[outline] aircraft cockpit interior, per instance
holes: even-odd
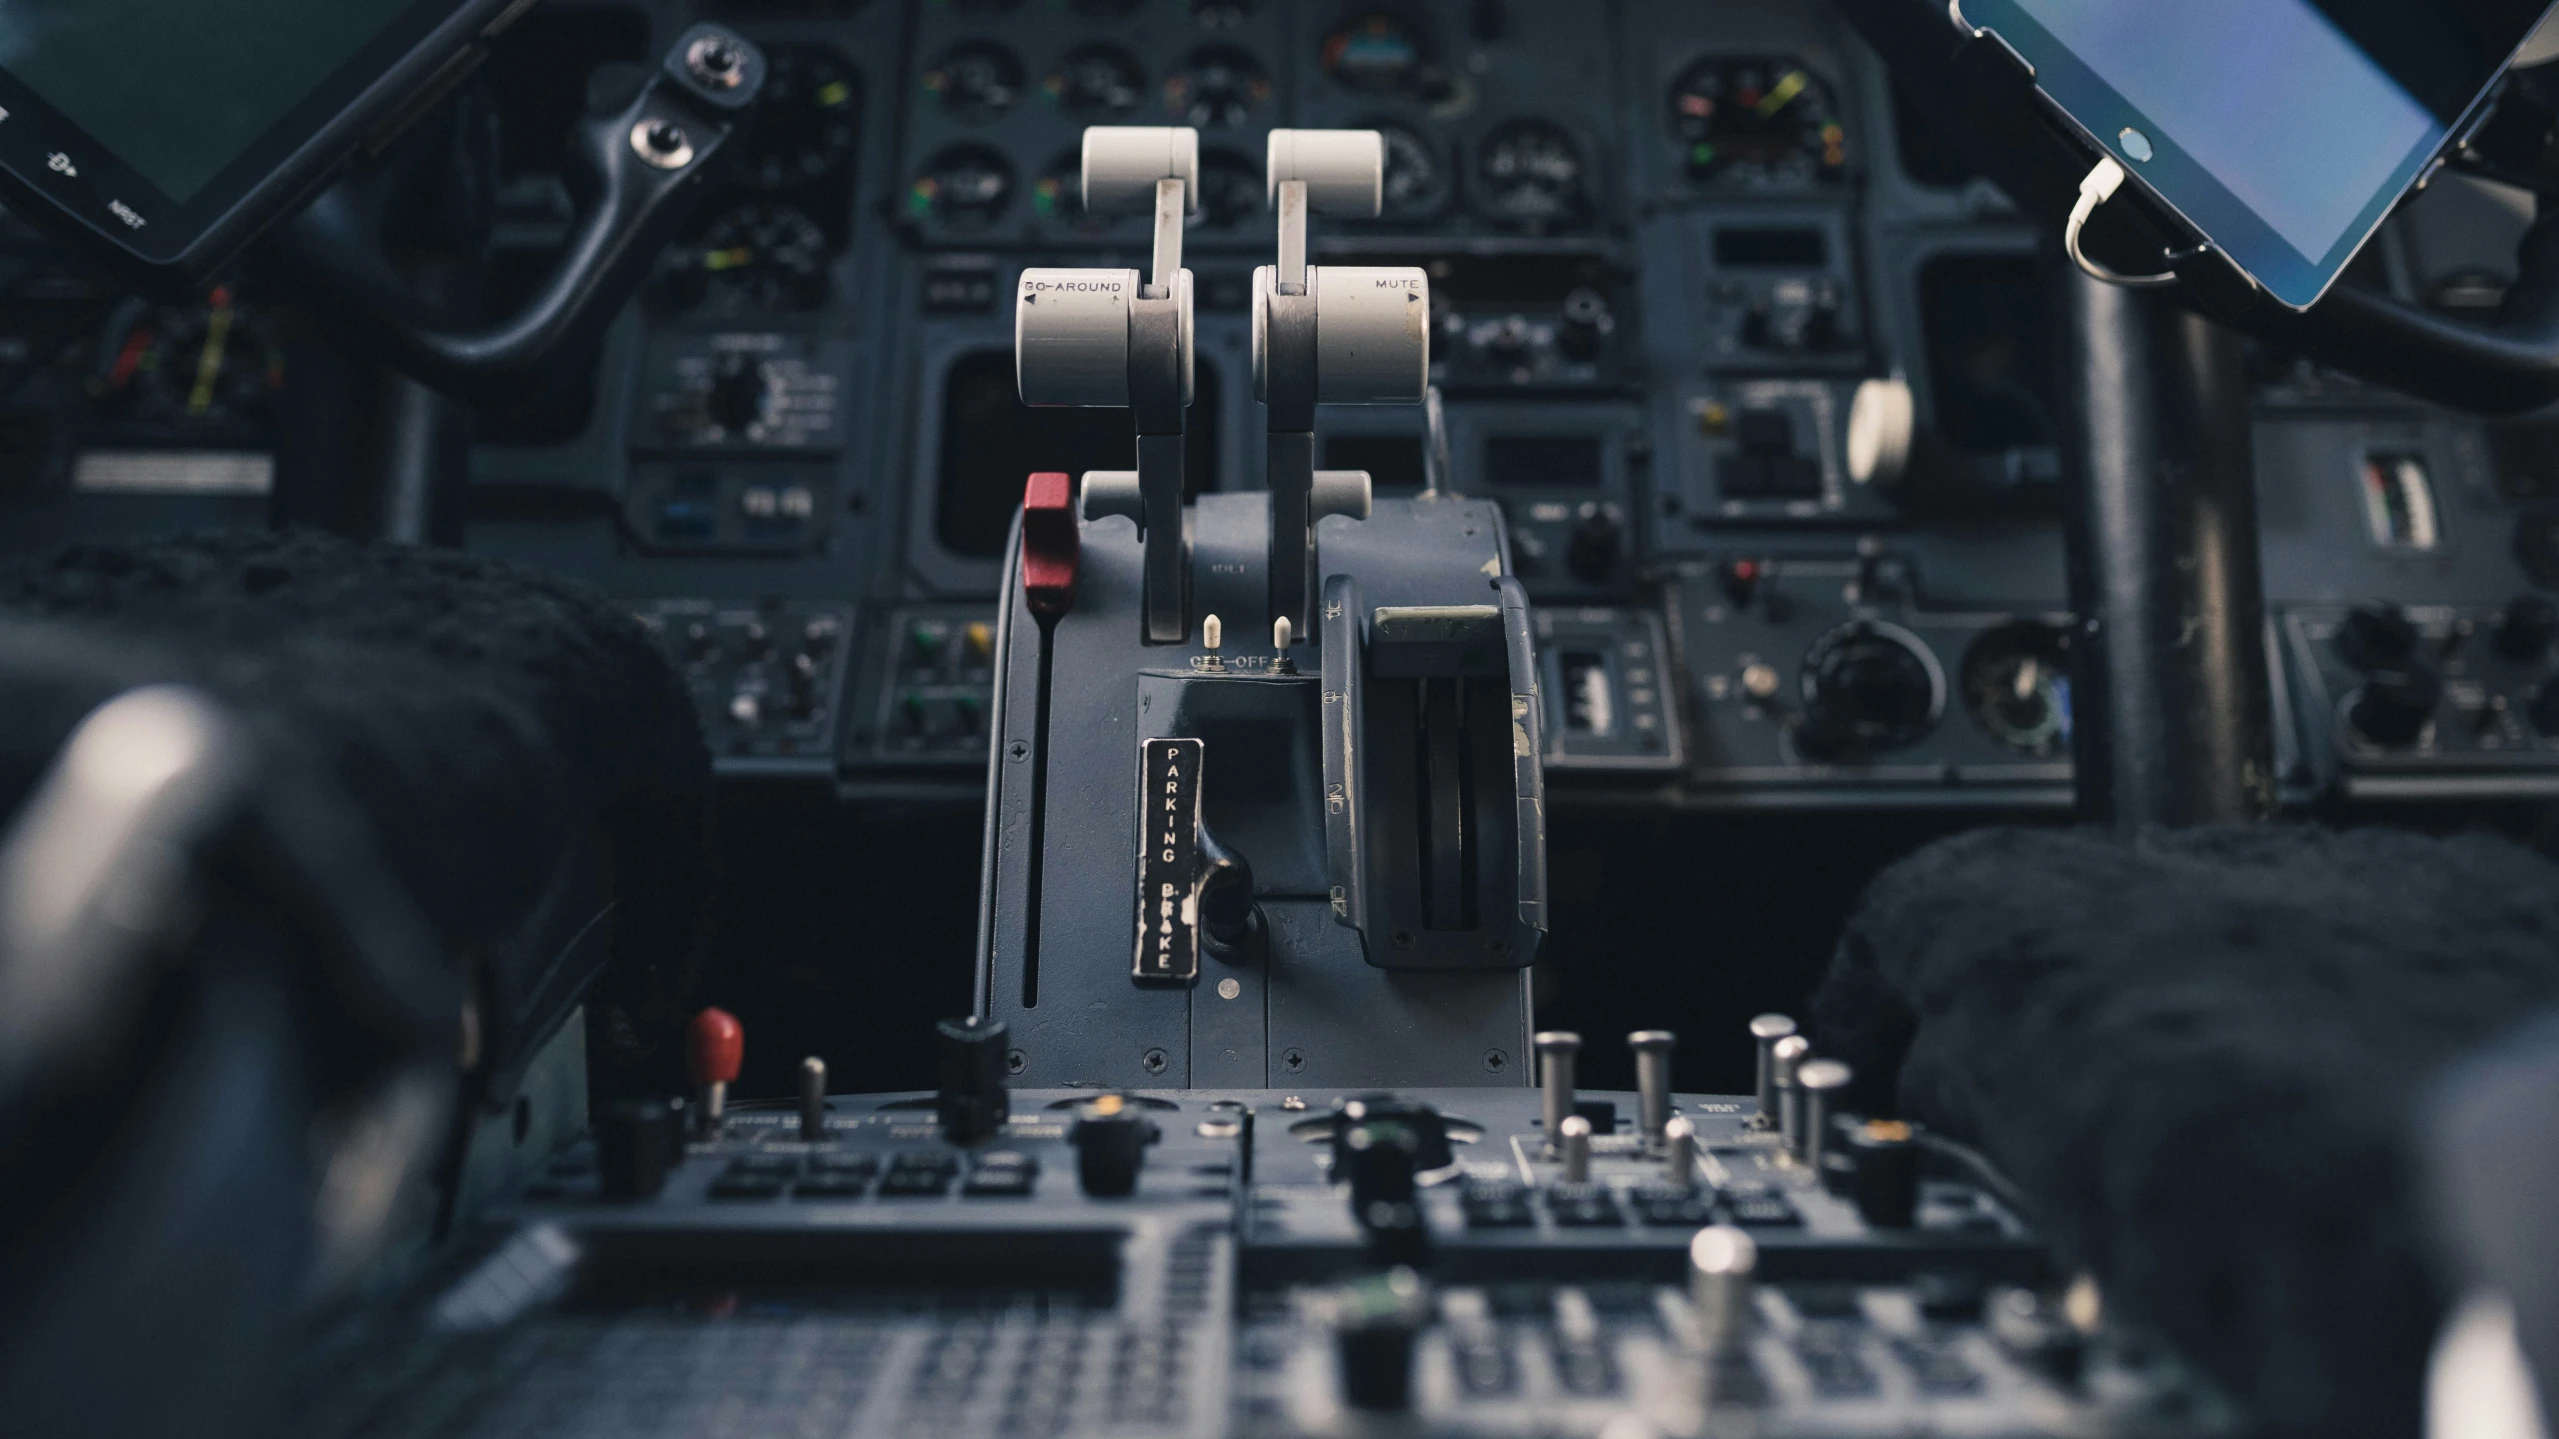
[[[2547,1439],[2559,1430],[2559,7],[2546,0],[0,0],[0,1433],[72,1439]]]

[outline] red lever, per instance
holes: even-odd
[[[1023,582],[1028,607],[1036,614],[1054,616],[1071,609],[1080,557],[1080,528],[1075,516],[1072,477],[1065,473],[1045,472],[1029,476],[1024,501],[1022,554]]]
[[[686,1053],[688,1071],[696,1086],[726,1085],[736,1080],[742,1065],[744,1038],[742,1026],[735,1017],[722,1009],[706,1008],[697,1015],[688,1027]]]

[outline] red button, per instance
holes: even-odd
[[[1023,584],[1028,606],[1037,615],[1061,615],[1071,608],[1080,556],[1080,528],[1074,513],[1073,482],[1067,473],[1046,472],[1030,475],[1025,492],[1022,552]]]
[[[688,1027],[686,1053],[688,1072],[696,1085],[724,1084],[736,1081],[742,1065],[744,1039],[742,1026],[734,1016],[719,1008],[707,1008],[698,1014]]]

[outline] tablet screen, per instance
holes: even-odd
[[[0,9],[0,66],[174,202],[185,204],[367,45],[415,6],[417,0],[8,0]]]
[[[2306,305],[2325,289],[2476,103],[2550,7],[2547,0],[1964,0],[1970,21],[1998,31],[2033,65],[2046,92],[2195,226],[2288,303]]]

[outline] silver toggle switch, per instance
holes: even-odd
[[[1564,1182],[1575,1186],[1590,1183],[1592,1126],[1589,1120],[1576,1114],[1562,1122],[1561,1129],[1561,1154]]]
[[[1575,1114],[1575,1059],[1583,1041],[1578,1034],[1556,1031],[1537,1033],[1532,1040],[1541,1062],[1542,1104],[1542,1125],[1546,1148],[1550,1154],[1560,1153],[1562,1125]]]
[[[1671,1119],[1672,1093],[1671,1057],[1677,1043],[1675,1034],[1661,1029],[1630,1033],[1627,1042],[1634,1055],[1639,1101],[1640,1131],[1647,1145],[1658,1146],[1662,1141],[1665,1127]]]
[[[813,1143],[826,1139],[828,1070],[824,1059],[812,1056],[804,1059],[800,1071],[800,1126],[802,1140]]]
[[[1754,1128],[1774,1128],[1778,1122],[1773,1049],[1780,1040],[1796,1034],[1797,1026],[1793,1018],[1778,1014],[1763,1014],[1754,1019],[1750,1026],[1757,1050],[1756,1090],[1757,1112],[1753,1119]]]
[[[1810,1056],[1810,1042],[1800,1035],[1790,1035],[1777,1041],[1771,1051],[1773,1087],[1775,1091],[1779,1132],[1783,1157],[1789,1159],[1800,1152],[1803,1121],[1802,1093],[1798,1081],[1800,1067]]]
[[[1851,1067],[1839,1060],[1814,1059],[1802,1064],[1795,1075],[1803,1117],[1802,1131],[1795,1139],[1794,1156],[1818,1178],[1821,1174],[1829,1141],[1828,1131],[1838,1098],[1854,1078]]]
[[[1670,1119],[1664,1129],[1665,1180],[1674,1188],[1684,1193],[1693,1192],[1697,1186],[1697,1148],[1695,1127],[1688,1118],[1681,1116]]]

